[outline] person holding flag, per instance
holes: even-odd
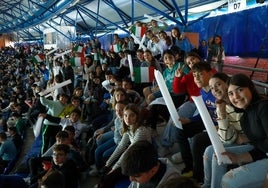
[[[73,93],[74,87],[74,71],[72,67],[70,61],[69,63],[69,59],[64,59],[64,61],[62,71],[64,79],[65,80],[66,80],[70,79],[72,82],[72,83],[67,85],[68,89],[69,89],[69,93]]]

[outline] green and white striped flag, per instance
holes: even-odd
[[[83,66],[85,63],[85,57],[72,57],[74,58],[70,58],[70,60],[69,60],[71,64],[72,67],[79,66]]]
[[[33,61],[36,63],[39,63],[44,61],[45,57],[43,54],[38,54],[33,57]]]
[[[130,29],[131,33],[132,33],[137,37],[142,38],[140,37],[144,37],[143,36],[146,32],[146,27],[138,27],[135,26],[131,27],[131,31]]]
[[[154,67],[134,67],[133,66],[134,70],[135,83],[148,83],[153,82],[154,78],[155,78],[154,75]]]
[[[76,45],[73,49],[75,52],[80,53],[84,53],[85,51],[84,47],[82,46]]]
[[[116,45],[111,45],[111,50],[117,53],[120,52],[121,48],[122,47],[118,44],[114,44]]]

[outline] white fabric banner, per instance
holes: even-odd
[[[192,98],[195,103],[200,114],[204,124],[207,131],[212,144],[218,160],[218,164],[230,164],[232,163],[228,156],[220,154],[226,151],[219,137],[215,126],[207,109],[201,96],[197,96],[199,97],[192,96]]]
[[[171,96],[166,85],[162,75],[159,70],[154,70],[155,79],[156,79],[158,85],[164,99],[169,112],[172,119],[176,127],[183,130],[181,122],[179,120],[179,116],[176,109],[171,97]]]

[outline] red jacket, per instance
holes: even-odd
[[[174,77],[172,88],[173,88],[173,92],[176,94],[180,94],[187,93],[190,97],[193,96],[199,96],[200,94],[200,88],[198,88],[194,81],[194,79],[192,71],[191,70],[188,74],[181,77]],[[190,100],[192,100],[191,98]]]

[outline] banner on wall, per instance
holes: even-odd
[[[228,12],[230,13],[244,10],[245,8],[246,10],[246,0],[228,0]]]

